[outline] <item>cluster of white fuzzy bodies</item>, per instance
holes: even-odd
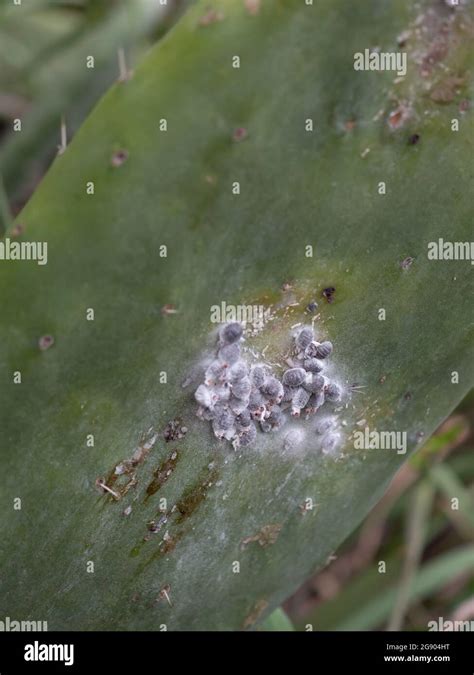
[[[243,326],[235,322],[226,324],[219,331],[215,357],[206,364],[204,379],[195,392],[195,398],[199,405],[197,414],[201,418],[210,422],[216,438],[229,440],[235,448],[253,445],[257,439],[259,429],[263,433],[275,432],[285,427],[284,446],[288,448],[296,447],[304,441],[305,431],[288,423],[296,419],[311,420],[326,402],[336,403],[341,400],[341,389],[324,374],[328,358],[334,349],[329,341],[317,342],[312,327],[302,327],[294,334],[289,357],[285,360],[288,367],[279,379],[268,364],[257,363],[249,364],[241,353],[241,345],[243,338]],[[334,424],[331,417],[318,419],[311,427],[313,432],[326,438],[327,451],[330,453],[339,440],[338,435],[333,433]]]

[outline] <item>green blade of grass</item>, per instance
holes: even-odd
[[[432,562],[423,566],[415,578],[411,589],[410,606],[441,588],[448,582],[457,576],[470,571],[474,574],[474,545],[459,548],[438,558]],[[370,603],[362,607],[358,612],[354,613],[335,627],[336,630],[367,630],[379,625],[386,620],[395,602],[398,588],[394,587],[380,594]]]

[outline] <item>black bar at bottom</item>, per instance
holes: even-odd
[[[166,667],[176,669],[191,663],[205,672],[216,670],[223,673],[240,665],[244,669],[253,668],[261,661],[267,672],[274,662],[281,670],[285,662],[292,669],[306,657],[313,671],[317,673],[353,671],[373,668],[374,672],[401,673],[450,673],[472,675],[474,671],[474,636],[468,632],[409,633],[367,632],[282,632],[250,632],[137,632],[44,632],[0,633],[0,675],[18,675],[24,673],[91,673],[103,668],[110,672],[133,668],[133,672],[158,672]]]

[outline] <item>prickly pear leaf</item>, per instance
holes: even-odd
[[[321,566],[375,504],[406,456],[394,450],[354,448],[354,432],[366,428],[406,432],[408,453],[420,445],[459,402],[472,384],[472,269],[468,260],[429,260],[429,242],[470,240],[468,179],[472,173],[472,113],[469,109],[468,47],[473,25],[467,6],[452,10],[437,1],[384,3],[329,0],[308,5],[303,0],[207,1],[196,4],[125,82],[113,86],[57,161],[17,221],[25,231],[16,241],[47,241],[48,262],[0,261],[2,296],[0,378],[2,546],[0,550],[2,611],[11,618],[47,620],[50,629],[234,629],[255,627],[311,573]],[[280,360],[293,324],[315,321],[316,332],[334,343],[333,365],[342,382],[357,384],[338,413],[343,438],[340,458],[323,457],[311,436],[298,451],[284,449],[280,430],[243,451],[215,439],[207,422],[197,419],[192,387],[181,386],[207,349],[211,335],[210,307],[221,304],[272,306],[272,320],[246,344]],[[407,76],[388,71],[354,71],[354,53],[376,47],[384,52],[407,51]],[[177,430],[166,424],[180,417],[181,439],[165,440]],[[52,334],[54,345],[39,350],[38,338]],[[313,299],[320,305],[312,316],[305,308]],[[327,299],[320,294],[327,286],[336,289]]]

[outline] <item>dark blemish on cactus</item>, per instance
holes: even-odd
[[[178,311],[175,306],[176,305],[170,304],[165,304],[161,309],[161,313],[164,315],[173,315],[177,313]]]
[[[322,290],[322,296],[326,299],[328,303],[333,303],[334,301],[334,295],[336,291],[335,287],[328,287]]]
[[[165,555],[168,553],[172,552],[175,548],[178,542],[179,541],[174,539],[170,537],[169,537],[162,542],[160,549],[160,553],[161,555]]]
[[[409,137],[408,142],[409,145],[415,145],[418,143],[420,139],[420,135],[418,133],[414,133],[416,134],[413,134]]]
[[[118,150],[112,155],[111,162],[112,166],[115,168],[122,166],[126,161],[128,158],[128,152],[125,150]]]
[[[243,629],[249,628],[255,624],[259,619],[268,606],[268,602],[264,599],[260,599],[254,606],[249,614],[245,619],[242,625]]]
[[[104,481],[103,494],[107,492],[118,499],[123,498],[131,488],[136,486],[138,482],[136,475],[137,468],[142,464],[154,446],[158,436],[151,426],[146,433],[141,434],[139,444],[134,450],[131,457],[117,463]]]
[[[169,456],[153,473],[153,479],[147,487],[145,501],[151,496],[155,494],[169,479],[173,472],[179,459],[179,453],[177,448]]]
[[[316,301],[312,301],[307,305],[306,310],[311,313],[313,313],[317,310],[318,306],[318,304]]]
[[[224,14],[220,11],[211,9],[199,19],[199,26],[205,27],[221,21],[224,19]]]
[[[467,112],[470,108],[470,101],[467,99],[463,99],[459,104],[459,111],[462,113]]]
[[[41,337],[40,338],[38,342],[38,346],[41,351],[44,351],[50,348],[54,343],[54,337],[51,335],[45,335]]]
[[[409,401],[412,399],[412,393],[408,391],[404,395],[404,400]]]
[[[254,535],[244,538],[241,542],[240,547],[243,551],[248,544],[255,542],[264,548],[271,545],[275,544],[281,531],[282,525],[280,524],[271,524],[263,526],[259,532]]]
[[[169,421],[165,428],[164,433],[164,438],[166,442],[175,441],[184,438],[188,430],[186,426],[183,426],[181,418],[176,418],[176,419]]]
[[[379,383],[382,384],[384,384],[386,380],[387,375],[382,375],[379,379]]]
[[[168,522],[168,514],[165,513],[161,515],[158,521],[152,520],[147,523],[147,528],[150,533],[155,534],[159,533],[162,529]]]
[[[401,260],[400,266],[403,270],[407,270],[410,268],[414,261],[414,258],[410,256],[407,256],[402,262]]]
[[[182,523],[192,516],[206,498],[210,488],[218,479],[219,474],[217,468],[213,467],[208,473],[204,481],[200,482],[186,491],[180,500],[176,503],[176,509],[179,515],[176,520],[177,525],[178,524]]]
[[[186,534],[186,527],[182,525],[187,521],[205,500],[209,491],[218,479],[219,474],[214,464],[210,464],[204,475],[196,484],[185,491],[177,503],[166,513],[161,513],[157,522],[151,520],[148,526],[148,533],[130,552],[131,558],[139,555],[143,546],[152,539],[155,532],[162,528],[164,524],[176,527],[171,536],[167,530],[157,548],[148,559],[143,562],[143,568],[155,560],[172,551]]]
[[[246,129],[242,127],[239,127],[234,131],[233,136],[233,140],[236,142],[240,142],[247,138],[248,137],[248,133]]]

